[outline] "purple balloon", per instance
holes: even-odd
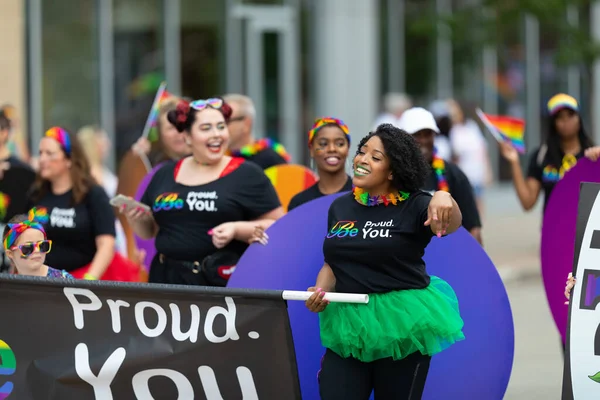
[[[569,272],[573,270],[574,253],[580,186],[581,182],[589,182],[600,183],[600,163],[583,158],[570,170],[563,177],[556,185],[550,196],[544,215],[541,240],[541,256],[542,274],[547,298],[553,317],[564,343],[565,342],[568,312],[568,306],[564,304],[566,300],[564,296],[565,283]]]
[[[511,309],[506,291],[495,267],[483,249],[465,229],[461,228],[458,232],[441,239],[434,238],[426,250],[425,259],[429,273],[446,280],[455,290],[459,299],[466,339],[433,357],[423,399],[463,399],[494,400],[502,398],[506,390],[512,367],[514,351],[514,330]],[[332,201],[341,194],[336,194],[312,201],[293,210],[269,228],[269,244],[265,246],[254,244],[245,252],[229,282],[228,287],[286,290],[305,290],[314,284],[318,273],[323,264],[322,246],[327,230],[327,212]],[[297,360],[302,396],[306,399],[319,399],[317,373],[324,350],[320,342],[318,315],[308,311],[301,301],[290,301],[288,307]]]
[[[143,264],[149,273],[150,264],[154,257],[156,253],[155,242],[154,238],[146,240],[141,238],[134,234],[135,242],[138,249],[143,249],[147,252]],[[134,199],[140,202],[143,195],[153,176],[156,172],[159,169],[165,164],[162,162],[157,165],[143,178],[138,187]]]

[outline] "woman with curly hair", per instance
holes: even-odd
[[[227,123],[231,115],[231,107],[219,97],[190,102],[181,101],[177,108],[168,113],[168,119],[183,136],[192,154],[178,161],[170,161],[156,172],[141,199],[151,210],[130,210],[126,215],[136,234],[145,240],[156,236],[155,244],[157,253],[150,267],[149,282],[156,283],[213,286],[225,286],[239,258],[246,248],[256,225],[277,219],[284,214],[276,193],[268,178],[258,166],[241,158],[226,156],[229,139]]]
[[[435,234],[439,237],[455,232],[461,224],[462,214],[453,197],[447,191],[437,191],[433,195],[420,190],[430,169],[413,137],[390,124],[383,124],[360,141],[354,161],[353,192],[341,196],[331,204],[328,215],[328,232],[323,245],[325,263],[318,275],[315,287],[307,289],[315,292],[305,304],[311,311],[320,313],[321,340],[326,349],[319,375],[321,399],[367,400],[374,389],[376,399],[417,399],[422,397],[431,357],[464,338],[462,330],[463,325],[454,291],[445,281],[427,274],[423,257],[425,248]],[[369,304],[330,303],[323,297],[330,291],[345,293],[366,293],[370,295]]]

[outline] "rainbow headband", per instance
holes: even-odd
[[[46,239],[46,234],[42,224],[48,222],[48,215],[46,209],[40,209],[32,208],[28,213],[28,219],[22,222],[16,223],[9,223],[8,226],[10,229],[4,241],[4,249],[10,249],[20,235],[21,234],[28,229],[35,229],[42,232]]]
[[[350,143],[350,138],[349,129],[347,125],[341,120],[336,118],[330,117],[322,117],[316,119],[311,129],[308,133],[308,142],[310,146],[315,136],[320,129],[325,126],[331,124],[337,125],[344,133],[349,143]]]
[[[579,109],[577,100],[571,96],[562,93],[554,96],[548,101],[547,106],[549,114],[552,115],[556,114],[559,111],[566,108],[578,112]]]
[[[57,141],[61,146],[66,155],[69,156],[71,155],[71,144],[70,137],[67,131],[62,128],[58,127],[53,127],[45,132],[45,137],[51,138]]]

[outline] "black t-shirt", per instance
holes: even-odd
[[[474,228],[481,227],[481,222],[475,198],[473,189],[468,179],[464,173],[456,164],[445,161],[445,176],[449,187],[450,193],[455,200],[461,211],[462,215],[462,226],[469,231]],[[437,176],[432,168],[432,173],[428,177],[422,190],[429,192],[431,194],[438,190],[438,181]]]
[[[0,163],[8,162],[9,166],[7,170],[3,171],[0,181],[0,223],[4,224],[16,215],[27,213],[28,210],[27,205],[29,192],[36,176],[32,168],[28,164],[13,156],[0,160]]]
[[[565,170],[561,165],[557,166],[553,165],[548,158],[549,157],[545,149],[543,153],[540,158],[540,147],[531,154],[527,173],[527,177],[533,178],[540,182],[544,193],[544,201],[543,210],[545,211],[549,197],[556,184],[563,177]],[[578,160],[583,157],[585,149],[582,149],[580,153],[574,157]],[[561,152],[561,157],[565,158],[565,154]]]
[[[159,228],[155,243],[156,250],[169,258],[184,261],[200,261],[217,251],[208,232],[222,223],[238,221],[252,221],[281,206],[278,197],[271,183],[262,170],[252,163],[242,162],[236,169],[214,181],[202,185],[188,186],[175,182],[174,174],[178,162],[169,162],[156,172],[142,197],[141,201],[152,208],[154,218]],[[223,250],[234,252],[241,255],[249,245],[233,239]]]
[[[106,193],[102,187],[94,184],[82,202],[74,206],[72,204],[72,190],[60,195],[49,193],[38,202],[29,205],[47,209],[49,220],[44,226],[48,237],[53,242],[51,252],[46,255],[46,263],[55,268],[70,271],[86,266],[92,261],[96,253],[96,236],[107,235],[115,236],[115,215]]]
[[[271,148],[266,148],[262,150],[251,156],[242,156],[247,160],[252,162],[256,164],[264,170],[276,165],[287,164],[287,161],[280,155]]]
[[[427,218],[427,209],[432,196],[424,191],[410,194],[410,198],[395,205],[368,207],[358,203],[354,198],[353,193],[342,195],[331,204],[328,215],[328,233],[324,241],[323,248],[325,262],[329,264],[336,278],[336,292],[347,293],[383,293],[396,290],[426,288],[430,281],[423,258],[424,252],[433,235],[430,227],[423,225]]]
[[[288,212],[295,208],[301,205],[311,201],[325,196],[319,189],[318,182],[305,190],[295,195],[291,200],[288,207]],[[352,190],[352,179],[348,176],[346,182],[342,188],[336,193],[339,193]]]
[[[11,155],[6,159],[0,160],[3,162],[9,162],[11,168],[12,167],[18,167],[33,170],[30,165],[20,159],[16,157]]]

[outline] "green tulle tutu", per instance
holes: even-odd
[[[427,288],[395,291],[381,294],[370,294],[369,304],[331,303],[320,315],[320,328],[322,345],[343,357],[353,357],[364,362],[370,362],[379,359],[391,357],[396,361],[418,351],[425,355],[434,355],[465,338],[462,329],[464,324],[459,312],[458,300],[454,291],[448,283],[432,275],[430,284]]]

